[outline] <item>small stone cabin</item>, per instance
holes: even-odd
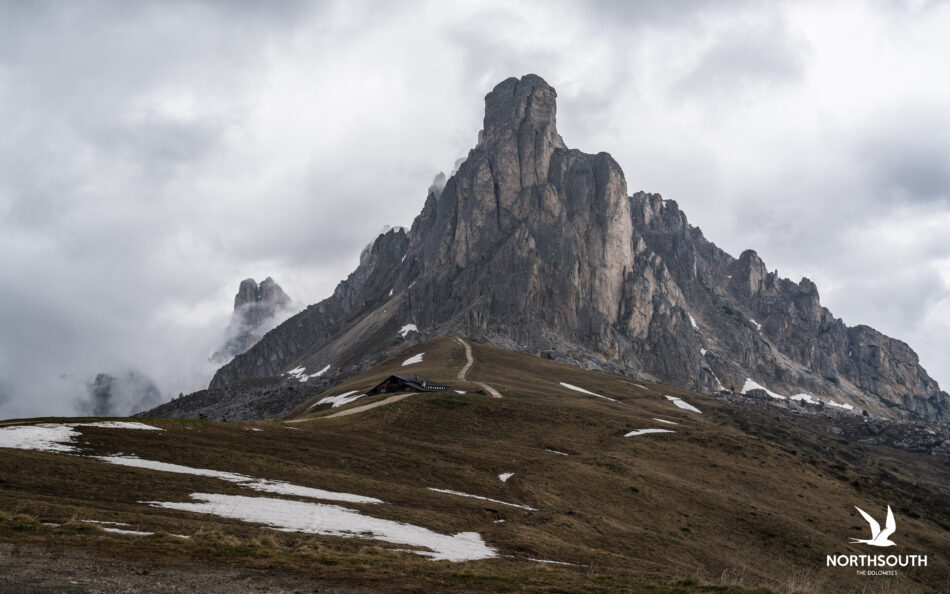
[[[445,391],[449,389],[448,386],[434,382],[426,378],[419,376],[392,375],[366,393],[372,395],[385,393],[408,392],[426,392]]]

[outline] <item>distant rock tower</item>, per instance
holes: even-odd
[[[234,299],[234,310],[227,331],[225,345],[211,357],[214,362],[223,363],[248,350],[268,331],[280,321],[280,314],[288,311],[292,302],[290,298],[270,276],[259,284],[252,278],[243,280]]]

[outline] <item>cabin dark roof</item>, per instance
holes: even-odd
[[[367,393],[369,394],[378,393],[383,388],[394,382],[400,383],[412,390],[421,392],[440,391],[448,390],[448,386],[441,384],[420,376],[412,375],[394,375],[388,377]]]
[[[393,377],[397,378],[413,388],[422,391],[435,391],[448,389],[448,386],[441,384],[420,376],[415,375],[411,376],[401,375],[394,375]]]

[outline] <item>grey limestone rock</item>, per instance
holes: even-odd
[[[706,391],[742,387],[747,377],[783,395],[804,393],[887,417],[919,417],[950,421],[950,399],[919,365],[916,354],[905,344],[865,326],[848,327],[821,305],[816,285],[806,278],[797,283],[770,272],[754,250],[732,257],[704,238],[673,201],[642,191],[629,196],[623,171],[608,153],[588,154],[567,147],[556,129],[556,91],[537,75],[503,80],[485,97],[486,111],[479,142],[447,180],[437,179],[409,233],[394,229],[377,238],[354,271],[330,297],[287,320],[218,371],[210,385],[216,391],[240,380],[276,376],[302,365],[309,374],[330,364],[325,381],[360,370],[411,340],[455,333],[531,354]],[[402,337],[399,327],[416,323],[421,334]]]

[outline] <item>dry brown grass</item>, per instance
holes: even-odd
[[[950,471],[935,460],[881,447],[873,456],[762,413],[732,407],[703,396],[623,378],[473,344],[476,360],[468,379],[488,382],[505,393],[501,401],[481,394],[429,393],[354,415],[289,425],[274,421],[249,424],[155,420],[164,433],[82,428],[88,453],[133,453],[144,458],[242,473],[310,486],[380,497],[386,506],[353,506],[380,517],[421,525],[445,533],[475,531],[510,557],[463,564],[437,563],[396,551],[388,543],[284,533],[225,519],[142,506],[141,501],[184,501],[194,492],[248,494],[246,489],[219,480],[106,465],[86,457],[0,449],[0,539],[95,548],[108,554],[193,559],[289,569],[369,587],[410,582],[442,590],[683,591],[725,592],[768,587],[777,592],[858,591],[870,585],[848,572],[824,570],[824,554],[857,551],[846,539],[867,530],[851,506],[864,504],[876,509],[895,504],[902,547],[930,554],[930,566],[893,583],[912,591],[939,591],[947,583],[950,515]],[[465,357],[462,347],[448,338],[413,347],[327,393],[366,389],[392,372],[411,354],[427,352],[416,372],[468,391],[471,385],[453,380]],[[72,518],[129,522],[131,529],[157,532],[155,537],[132,539],[89,529],[42,526],[42,522],[69,524]],[[426,490],[426,486],[453,489],[535,507],[536,513]],[[623,438],[630,429],[659,426],[652,416],[676,421],[675,433]],[[673,407],[662,394],[679,394],[704,412],[699,415]],[[615,403],[564,389],[562,381],[617,399]],[[567,561],[574,566],[541,565],[527,558]],[[36,521],[13,526],[14,514],[27,514]],[[516,473],[506,484],[497,479],[500,472]],[[186,541],[166,534],[193,535]]]

